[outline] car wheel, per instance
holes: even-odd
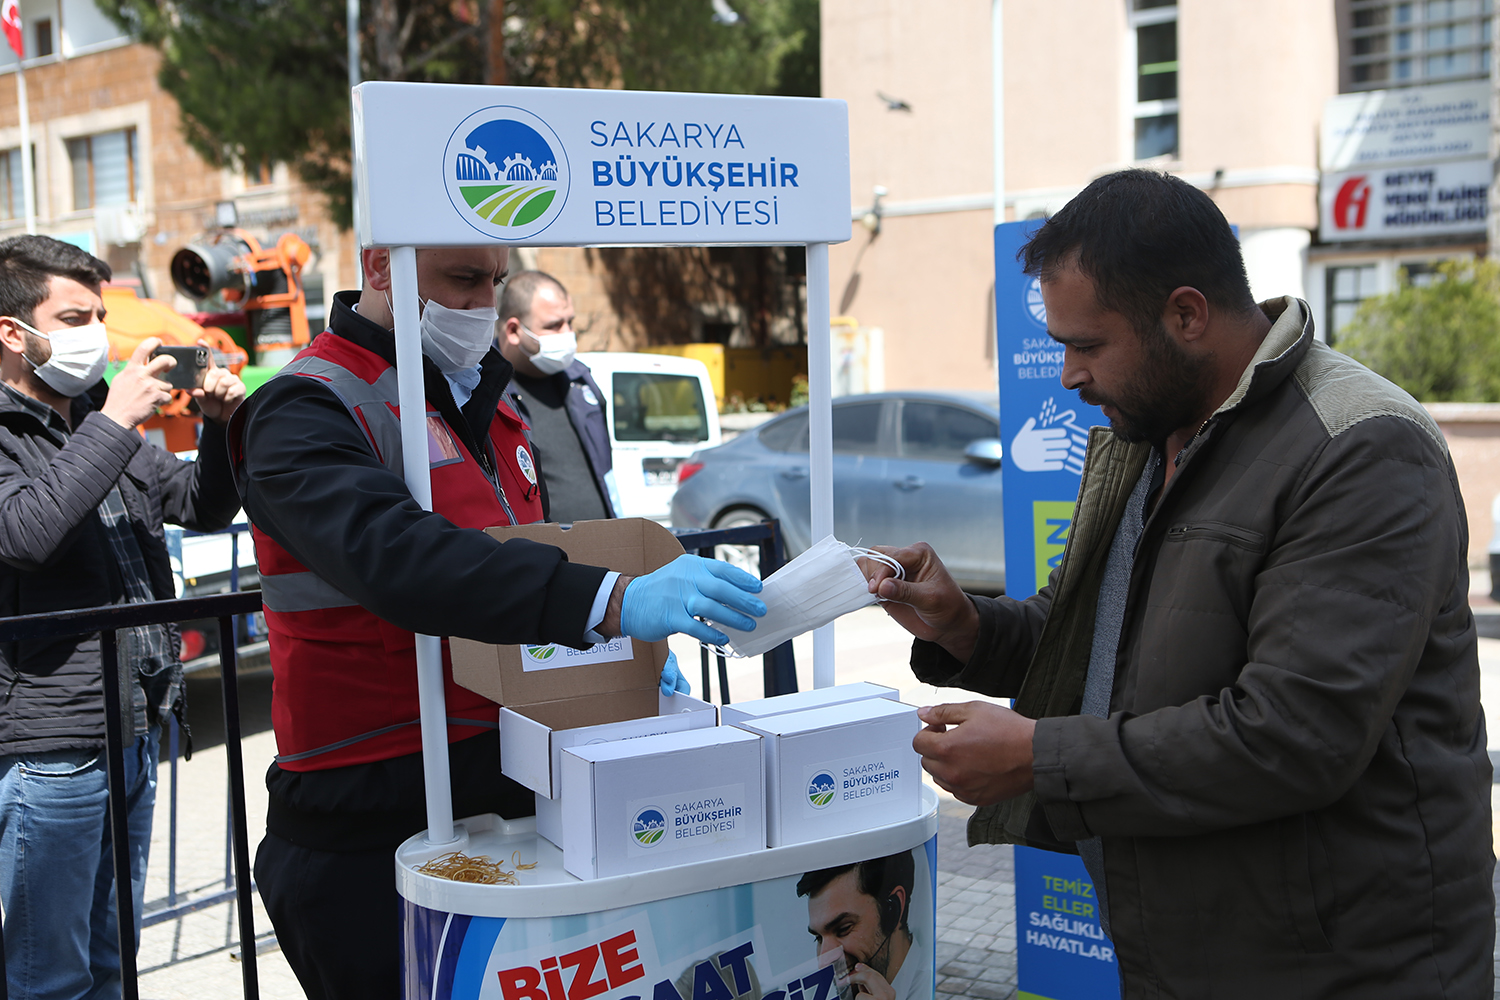
[[[715,547],[715,557],[744,570],[754,576],[759,577],[760,551],[758,546],[750,545],[720,545]],[[714,529],[729,529],[757,525],[770,516],[757,509],[741,507],[729,510],[719,516],[713,523]]]

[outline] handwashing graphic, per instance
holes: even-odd
[[[1073,408],[1058,412],[1054,397],[1048,397],[1043,403],[1037,417],[1028,417],[1010,444],[1010,457],[1018,469],[1025,472],[1049,472],[1066,470],[1076,475],[1082,475],[1088,440],[1088,428],[1078,424],[1078,414]]]

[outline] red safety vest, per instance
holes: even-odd
[[[320,770],[388,759],[421,751],[414,634],[383,620],[352,601],[300,563],[265,533],[252,526],[274,674],[272,713],[280,767],[294,771]],[[499,482],[493,481],[437,411],[427,410],[428,452],[434,511],[464,529],[542,520],[536,469],[521,419],[502,402],[489,430]],[[275,376],[309,378],[327,385],[349,409],[378,459],[399,475],[403,469],[395,368],[378,356],[337,335],[325,331]],[[498,705],[454,683],[447,640],[441,643],[450,743],[498,724]]]

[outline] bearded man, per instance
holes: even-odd
[[[1008,842],[1080,854],[1094,881],[1126,997],[1491,998],[1494,936],[1489,764],[1466,561],[1468,542],[1462,499],[1442,432],[1408,394],[1316,339],[1309,305],[1291,296],[1254,303],[1234,233],[1208,195],[1169,175],[1132,169],[1099,178],[1041,227],[1022,252],[1026,272],[1039,277],[1051,336],[1065,348],[1062,382],[1112,421],[1093,430],[1064,558],[1040,593],[1024,601],[964,595],[926,544],[887,551],[906,567],[905,582],[872,565],[869,586],[915,637],[911,666],[922,681],[1015,698],[1015,711],[983,703],[926,708],[915,745],[936,781],[979,809],[970,823],[970,842]]]

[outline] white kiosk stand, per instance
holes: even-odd
[[[434,85],[369,82],[354,88],[355,212],[360,247],[390,247],[403,455],[427,455],[415,248],[454,246],[806,245],[812,537],[833,533],[828,243],[850,239],[847,108],[842,101],[717,95]],[[405,997],[519,1000],[739,997],[821,1000],[832,997],[807,932],[807,901],[795,891],[800,873],[904,852],[914,858],[914,886],[905,907],[914,941],[903,980],[921,971],[916,995],[931,996],[936,822],[935,797],[921,819],[844,838],[623,878],[578,881],[563,871],[560,852],[536,836],[532,822],[478,816],[456,825],[452,816],[440,638],[418,635],[416,647],[429,829],[399,849],[396,868],[403,905]],[[420,875],[414,867],[439,854],[457,850],[530,864],[519,886],[468,885]],[[834,684],[832,625],[814,633],[814,686]],[[403,473],[413,496],[431,510],[429,468],[409,460]],[[887,961],[898,932],[882,927]]]

